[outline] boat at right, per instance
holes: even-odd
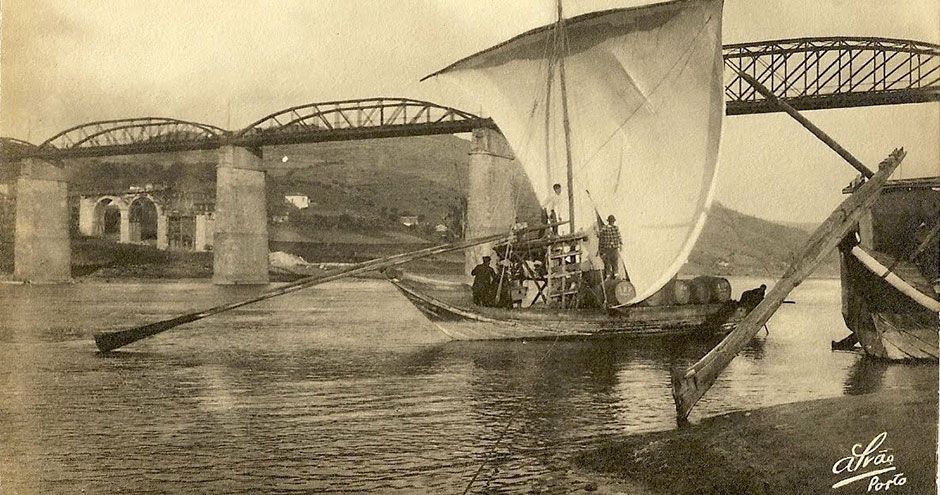
[[[894,180],[888,182],[876,202],[864,212],[856,230],[845,237],[839,247],[840,254],[842,314],[846,325],[852,333],[841,341],[832,343],[833,349],[852,350],[859,343],[865,355],[886,360],[937,360],[940,329],[940,275],[937,268],[940,263],[940,175],[931,177]],[[857,188],[859,182],[853,182],[842,192],[850,194]]]

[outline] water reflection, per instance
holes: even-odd
[[[707,352],[716,342],[682,339],[480,342],[449,342],[385,282],[349,281],[307,291],[204,320],[107,355],[96,355],[90,334],[109,325],[121,327],[216,304],[232,296],[228,289],[198,284],[81,284],[59,287],[0,287],[0,299],[12,303],[0,309],[0,446],[0,479],[15,492],[162,493],[297,491],[459,493],[483,462],[476,492],[567,491],[567,459],[601,438],[675,427],[669,377],[671,368],[689,365]],[[800,304],[784,306],[771,322],[771,334],[760,333],[728,368],[692,415],[700,418],[733,410],[891,387],[936,390],[936,366],[897,366],[860,359],[856,354],[829,352],[829,341],[843,334],[836,281],[807,281],[794,293]]]

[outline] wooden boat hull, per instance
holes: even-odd
[[[876,358],[890,360],[938,360],[938,337],[938,314],[918,305],[867,269],[849,253],[842,253],[842,283],[843,315],[846,325],[854,334],[866,354]]]
[[[926,306],[936,307],[937,295],[931,283],[937,278],[940,261],[940,247],[936,233],[930,234],[940,220],[936,215],[940,209],[940,177],[889,182],[878,201],[859,224],[857,241],[848,238],[841,247],[842,312],[846,325],[867,355],[885,360],[938,360],[938,333],[940,329],[940,315]],[[856,241],[865,256],[859,257]],[[883,269],[875,270],[874,263],[880,264]]]
[[[579,338],[616,335],[638,337],[693,335],[706,338],[727,334],[746,314],[746,310],[733,301],[721,304],[620,308],[616,310],[593,310],[509,309],[477,307],[470,304],[469,288],[433,286],[390,277],[390,282],[445,335],[454,340],[490,340],[515,339]]]

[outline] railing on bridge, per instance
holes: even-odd
[[[940,46],[916,41],[876,38],[840,37],[794,39],[730,45],[724,47],[727,114],[734,115],[780,111],[776,106],[768,102],[737,74],[742,71],[754,77],[781,99],[800,110],[808,110],[936,101],[940,100]]]
[[[0,159],[9,160],[19,156],[43,156],[49,158],[62,158],[213,149],[227,143],[251,147],[273,145],[467,132],[478,127],[496,127],[492,120],[430,102],[401,98],[372,98],[309,104],[290,108],[267,116],[239,131],[230,132],[214,126],[166,118],[142,118],[94,122],[73,127],[54,136],[37,147],[14,140],[0,140]],[[798,109],[820,109],[940,101],[940,45],[897,39],[836,37],[795,39],[728,45],[724,47],[727,114],[734,115],[779,111],[776,107],[765,100],[738,75],[738,70],[748,73],[769,88],[780,98]]]

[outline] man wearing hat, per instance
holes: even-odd
[[[480,306],[492,306],[495,293],[496,273],[494,269],[490,266],[491,256],[484,256],[481,263],[474,267],[470,274],[475,277],[472,286],[473,304]]]
[[[622,246],[622,239],[618,228],[615,224],[616,219],[613,215],[609,215],[607,219],[607,224],[600,229],[598,236],[598,246],[600,256],[604,263],[604,279],[610,278],[616,275],[620,261],[619,251]]]

